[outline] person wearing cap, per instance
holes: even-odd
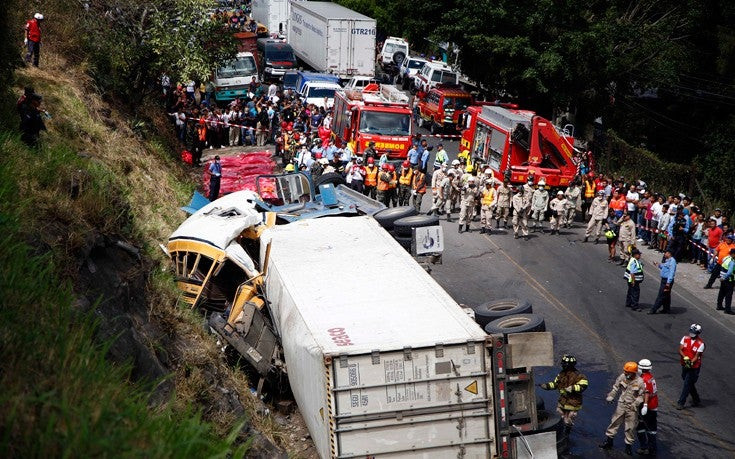
[[[676,405],[677,410],[683,409],[687,399],[691,395],[693,408],[701,405],[701,399],[696,388],[696,383],[700,373],[703,353],[705,349],[705,344],[700,336],[702,329],[701,325],[695,323],[690,325],[688,335],[685,335],[680,341],[679,351],[680,363],[682,370],[681,377],[683,381],[683,388]]]
[[[312,164],[310,171],[311,177],[314,182],[324,173],[325,166],[329,163],[326,158],[318,157]]]
[[[545,214],[549,204],[549,194],[545,187],[546,183],[542,177],[532,192],[531,201],[531,232],[535,232],[538,225],[539,230],[543,232],[543,221],[545,218]],[[524,189],[524,193],[528,190]]]
[[[519,232],[523,236],[525,240],[528,240],[528,215],[530,206],[530,202],[525,197],[524,188],[513,185],[511,189],[513,193],[511,200],[511,205],[513,209],[513,214],[512,221],[515,239],[519,238]]]
[[[21,135],[21,140],[29,146],[32,147],[37,147],[41,130],[46,130],[46,128],[40,108],[42,97],[38,94],[33,93],[30,97],[26,107],[21,114],[21,121],[20,125]]]
[[[735,285],[735,248],[731,248],[728,254],[723,260],[721,264],[720,280],[721,282],[717,299],[717,310],[724,310],[724,313],[730,315],[735,314],[732,310],[732,304],[733,288]],[[724,302],[724,309],[723,306],[723,300]]]
[[[503,219],[503,225],[506,230],[508,227],[508,217],[510,216],[511,198],[511,190],[508,180],[504,180],[498,187],[496,191],[497,198],[496,199],[495,213],[496,225],[496,229],[500,227],[500,220]]]
[[[670,313],[671,297],[671,290],[673,287],[675,278],[677,263],[671,252],[668,249],[664,254],[664,261],[661,263],[655,263],[655,266],[659,268],[660,272],[660,288],[656,299],[651,309],[647,314],[656,314],[659,308],[663,308],[661,312],[666,314]]]
[[[712,270],[707,283],[704,287],[706,289],[712,288],[715,281],[720,275],[722,268],[722,264],[726,256],[728,256],[731,249],[735,248],[735,236],[731,233],[729,233],[717,244],[714,250],[714,257]]]
[[[25,26],[26,34],[26,40],[27,52],[25,56],[25,62],[29,65],[32,57],[33,61],[33,65],[37,68],[39,66],[41,35],[40,25],[44,18],[43,14],[35,13],[33,18],[27,21]]]
[[[618,236],[618,246],[620,254],[620,260],[619,265],[625,265],[630,257],[630,250],[635,244],[635,225],[628,213],[624,213],[620,220],[618,222],[619,227]]]
[[[411,169],[414,169],[415,166],[419,165],[420,156],[419,151],[416,144],[412,143],[411,147],[408,151],[407,155],[407,159],[409,162]]]
[[[658,404],[657,385],[654,377],[652,373],[652,364],[650,360],[643,358],[638,363],[638,367],[640,372],[640,376],[645,385],[645,391],[638,419],[637,434],[640,448],[635,452],[640,455],[648,455],[655,456],[657,451],[657,410]]]
[[[631,257],[627,265],[624,276],[628,284],[625,307],[630,308],[635,311],[642,311],[639,305],[640,291],[640,283],[642,283],[644,279],[644,274],[642,264],[640,261],[641,253],[636,247],[631,252]]]
[[[492,178],[485,178],[484,185],[485,185],[481,191],[481,196],[480,200],[481,204],[480,214],[481,220],[481,234],[490,234],[491,230],[491,221],[493,216],[493,212],[497,201],[497,194],[495,188],[493,188],[493,182]]]
[[[368,157],[367,161],[367,165],[365,169],[364,189],[363,193],[367,196],[374,199],[376,198],[376,189],[378,182],[379,167],[375,163],[374,157]]]
[[[216,155],[213,161],[210,165],[208,169],[208,173],[210,178],[209,185],[209,200],[212,201],[216,200],[219,196],[221,176],[222,176],[222,167],[220,161],[220,156]]]
[[[578,181],[574,180],[568,188],[563,192],[567,202],[564,226],[570,229],[575,219],[576,212],[581,210],[581,190]]]
[[[452,184],[454,178],[455,172],[453,169],[449,169],[439,185],[438,193],[428,214],[431,215],[436,211],[440,215],[443,209],[446,213],[448,222],[452,222],[451,215],[451,204],[450,197],[453,185]]]
[[[427,169],[431,151],[433,147],[429,147],[426,139],[422,139],[419,143],[418,149],[420,160],[420,168],[423,173],[427,173]]]
[[[364,193],[364,180],[367,173],[366,169],[363,165],[363,159],[358,157],[359,158],[354,159],[354,162],[351,167],[349,173],[351,177],[350,187],[354,190],[360,193]]]
[[[420,213],[423,196],[426,192],[426,175],[422,172],[419,164],[413,166],[413,174],[411,182],[411,188],[412,204],[416,210],[417,213]]]
[[[469,177],[466,185],[461,188],[461,198],[459,220],[459,233],[462,233],[462,228],[464,224],[464,231],[470,232],[470,224],[474,217],[475,213],[475,204],[478,198],[479,192],[475,177]]]
[[[578,414],[582,407],[583,397],[583,393],[588,387],[589,383],[587,377],[576,368],[577,362],[576,357],[570,354],[562,355],[561,364],[562,369],[553,380],[542,384],[539,387],[544,390],[555,390],[559,392],[559,396],[556,411],[561,415],[564,426],[563,434],[568,446],[569,438],[571,431]]]
[[[454,212],[458,209],[460,202],[461,189],[464,185],[463,180],[464,175],[464,171],[459,161],[454,159],[452,162],[452,169],[454,172],[454,178],[452,182],[452,188],[449,199],[451,206],[452,211]]]
[[[605,434],[605,441],[598,446],[603,449],[611,449],[613,445],[613,440],[621,425],[624,424],[625,453],[632,456],[632,446],[635,441],[635,433],[638,421],[639,408],[643,403],[646,390],[645,382],[638,374],[638,364],[634,362],[626,362],[623,367],[623,373],[618,376],[606,398],[607,404],[612,404],[619,393],[617,405]]]
[[[375,158],[377,157],[377,153],[375,149],[375,142],[373,141],[369,141],[367,146],[363,151],[363,160],[366,161],[370,158]]]
[[[395,172],[391,170],[391,164],[385,163],[381,166],[381,170],[378,175],[377,194],[377,200],[384,204],[386,207],[390,207],[392,195],[392,191],[395,187],[395,183],[397,179]]]
[[[589,209],[590,215],[590,219],[585,232],[584,242],[588,242],[590,236],[594,235],[596,244],[599,242],[599,238],[602,233],[602,227],[608,214],[608,203],[604,196],[604,191],[597,191],[597,195],[593,200]]]
[[[568,205],[568,201],[566,199],[563,191],[559,190],[557,193],[556,197],[549,202],[549,209],[551,214],[550,219],[550,234],[559,234],[559,229],[564,226],[566,222],[565,218]]]
[[[434,162],[434,166],[440,166],[448,162],[449,159],[447,154],[444,148],[442,143],[437,144],[437,150],[435,156]]]

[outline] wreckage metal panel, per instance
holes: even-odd
[[[279,305],[272,304],[276,326],[282,333],[289,320],[303,320],[305,328],[325,354],[364,353],[375,349],[386,350],[432,346],[438,343],[450,344],[485,339],[485,333],[411,256],[371,217],[329,217],[324,219],[305,220],[275,227],[264,232],[261,247],[271,240],[270,264],[279,272],[279,287],[269,284],[270,271],[265,280],[269,292],[276,288],[286,290],[290,300]]]
[[[257,225],[262,222],[262,214],[256,210],[254,200],[258,199],[257,195],[251,191],[245,190],[232,193],[214,201],[202,208],[185,220],[169,238],[169,241],[191,239],[209,244],[224,251],[230,243],[248,227]]]

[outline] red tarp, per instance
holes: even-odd
[[[221,157],[222,174],[220,186],[220,196],[237,191],[248,189],[256,192],[255,176],[274,173],[275,164],[271,159],[271,153],[267,151],[261,152],[241,153],[237,155]],[[209,196],[209,185],[210,177],[209,172],[209,167],[214,160],[212,158],[203,165],[203,195]]]

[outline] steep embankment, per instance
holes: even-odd
[[[44,98],[43,107],[51,113],[41,148],[33,151],[21,143],[12,129],[18,121],[7,119],[0,135],[0,235],[0,283],[2,290],[0,341],[4,361],[0,371],[0,455],[5,457],[55,455],[215,456],[229,454],[275,455],[268,438],[283,448],[285,437],[269,417],[260,414],[244,375],[226,364],[212,337],[205,332],[200,316],[177,304],[178,295],[165,256],[158,247],[184,217],[177,207],[189,198],[194,185],[157,134],[170,129],[163,118],[138,124],[130,123],[96,94],[92,82],[81,69],[70,66],[61,58],[46,52],[42,69],[29,68],[17,71],[16,93],[21,94],[23,86],[33,86]]]

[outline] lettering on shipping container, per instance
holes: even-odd
[[[324,31],[318,27],[306,21],[304,17],[300,14],[295,11],[292,11],[291,18],[293,22],[300,25],[309,30],[320,37],[324,37]],[[294,28],[292,25],[292,31]]]
[[[338,346],[345,346],[354,345],[351,341],[344,328],[338,327],[334,327],[336,328],[331,328],[327,330],[333,342]]]
[[[352,34],[355,35],[376,35],[376,29],[360,28],[353,28],[352,30]]]

